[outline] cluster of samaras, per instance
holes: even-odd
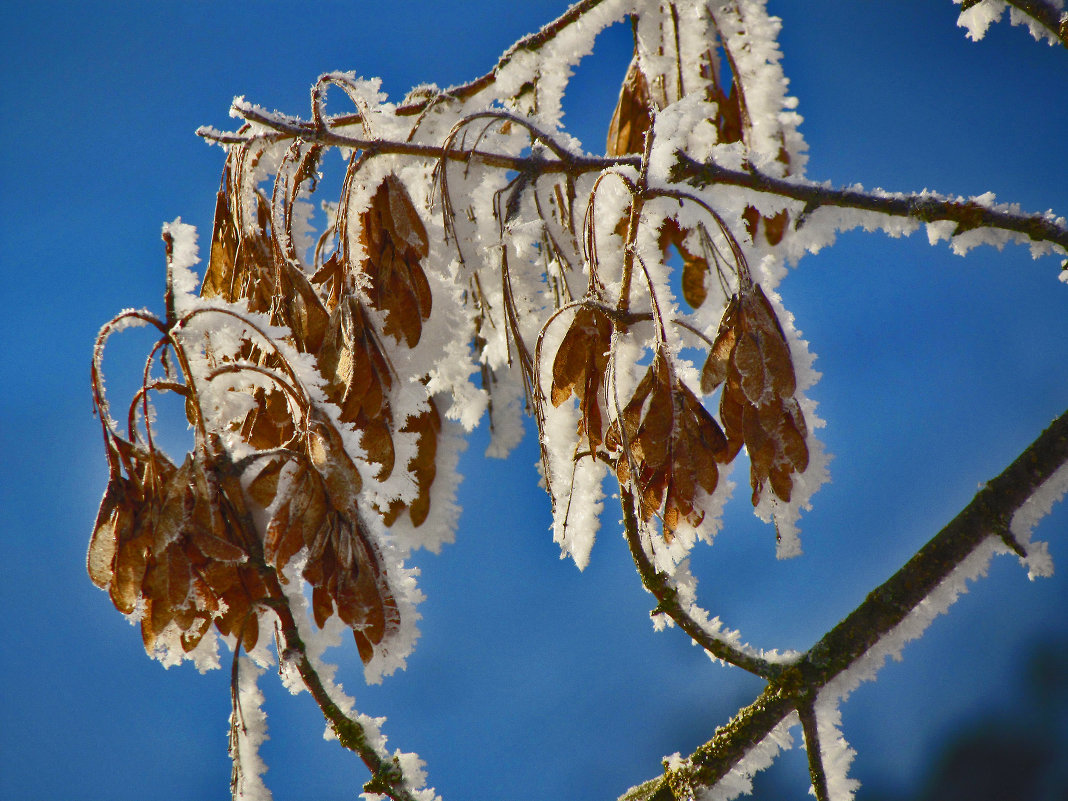
[[[612,465],[621,487],[631,487],[643,521],[658,518],[668,542],[682,520],[696,528],[705,516],[697,502],[699,491],[711,495],[718,485],[719,465],[731,463],[744,444],[749,456],[753,506],[757,505],[767,483],[778,500],[790,502],[794,477],[808,468],[807,425],[795,395],[796,379],[787,338],[762,288],[752,281],[743,253],[730,230],[713,210],[707,209],[729,247],[737,290],[729,299],[701,374],[701,393],[709,395],[722,385],[720,408],[721,427],[678,376],[659,336],[650,365],[617,416],[611,416],[611,339],[620,329],[628,299],[622,296],[613,309],[607,307],[594,280],[561,343],[552,366],[551,404],[559,407],[574,393],[579,403],[578,435],[589,446],[586,455],[603,458]],[[635,58],[628,69],[608,134],[608,156],[642,152],[658,109],[669,101],[663,80],[651,87]],[[686,246],[691,234],[672,217],[661,221],[658,241],[665,258],[673,247],[682,260],[681,290],[685,301],[696,310],[707,300],[706,280],[713,274],[707,257]],[[709,79],[706,92],[720,111],[715,121],[719,142],[728,143],[743,139],[744,100],[736,82],[724,92],[709,67],[702,70]],[[780,241],[789,218],[785,211],[767,218],[749,206],[742,217],[751,238],[761,233],[772,246]],[[627,215],[615,226],[614,234],[628,237]],[[640,199],[637,192],[627,214]],[[778,156],[788,165],[785,149]],[[713,253],[716,268],[721,267],[719,257]]]
[[[89,549],[89,573],[122,613],[139,615],[146,648],[151,652],[162,638],[192,651],[213,625],[249,650],[257,641],[263,611],[285,609],[295,574],[311,587],[313,617],[320,628],[335,614],[352,629],[365,663],[400,626],[400,607],[374,527],[421,526],[429,516],[442,421],[426,375],[408,375],[406,354],[418,345],[437,303],[431,287],[452,281],[430,272],[429,203],[391,171],[354,193],[369,151],[352,153],[340,204],[307,269],[292,234],[298,195],[314,187],[324,145],[295,139],[282,158],[270,198],[259,187],[261,160],[277,159],[283,135],[249,136],[231,144],[216,209],[210,256],[198,306],[180,315],[171,298],[166,321],[138,311],[121,314],[101,333],[94,362],[94,393],[104,430],[111,475]],[[620,237],[622,290],[610,299],[589,246],[598,236],[587,230],[588,289],[582,300],[560,299],[546,313],[533,360],[510,291],[506,246],[502,248],[503,309],[498,310],[520,355],[519,368],[539,425],[544,425],[546,402],[559,409],[574,395],[579,408],[574,460],[593,458],[609,465],[644,523],[670,543],[680,525],[699,526],[704,516],[700,497],[716,491],[720,468],[747,448],[754,506],[767,491],[789,503],[796,476],[808,468],[807,429],[798,401],[789,342],[764,291],[754,282],[732,228],[702,200],[679,191],[661,193],[617,170],[631,202],[609,236]],[[650,311],[633,311],[630,288],[638,271],[637,229],[648,224],[642,206],[658,197],[695,202],[707,212],[715,238],[666,216],[654,222],[664,259],[673,247],[682,259],[682,297],[695,311],[708,300],[707,283],[717,276],[728,302],[714,338],[691,329],[708,347],[699,387],[706,396],[721,388],[719,423],[678,375],[664,320],[649,286]],[[98,366],[107,335],[130,320],[157,327],[161,338],[147,361],[142,388],[132,402],[125,436],[111,419]],[[663,74],[648,79],[636,56],[627,74],[608,136],[608,158],[641,153],[643,177],[656,115],[682,95]],[[148,402],[150,392],[182,394],[197,442],[183,465],[177,467],[153,443]],[[699,68],[720,143],[743,142],[751,123],[738,79],[724,90],[710,54]],[[646,345],[653,357],[634,387],[621,397],[615,382],[614,342],[651,320],[656,334]],[[741,219],[750,238],[777,245],[789,223],[787,212],[766,216],[749,206]],[[402,471],[415,489],[403,498],[368,503],[360,490],[367,481],[385,482]],[[242,328],[236,345],[205,344],[204,320],[211,315]],[[243,398],[236,413],[217,415],[204,400],[218,381]],[[494,309],[471,310],[471,343],[488,377],[481,327]],[[521,175],[500,218],[502,234],[534,182]],[[438,168],[446,234],[456,234],[444,156]],[[554,353],[541,354],[543,334],[558,319],[568,325]],[[510,111],[491,122],[505,135],[523,121]],[[477,307],[482,294],[474,271],[467,299]],[[311,389],[295,362],[312,365],[316,378]],[[778,157],[788,171],[791,162],[784,146]],[[556,205],[563,218],[563,194],[558,183]],[[353,196],[365,197],[362,208],[348,207]],[[397,412],[402,389],[408,405]],[[152,378],[157,362],[166,376]]]
[[[619,415],[613,418],[606,408],[609,366],[613,330],[612,313],[596,303],[583,304],[575,314],[552,365],[551,403],[558,407],[575,394],[580,410],[578,432],[590,455],[603,454],[613,464],[620,486],[634,489],[643,520],[661,519],[663,536],[669,541],[682,519],[696,528],[705,516],[696,503],[699,489],[711,496],[718,484],[719,464],[731,463],[744,444],[749,454],[753,505],[757,504],[766,482],[781,501],[790,501],[794,475],[808,468],[807,430],[804,417],[794,395],[796,381],[786,338],[761,287],[755,283],[732,297],[701,375],[701,392],[710,394],[723,384],[720,406],[722,428],[688,387],[674,375],[671,360],[657,347],[651,363]]]
[[[271,225],[271,204],[254,189],[254,220],[241,219],[241,161],[256,155],[235,147],[227,166],[217,204],[210,260],[201,295],[240,305],[250,328],[256,312],[288,332],[286,345],[312,357],[337,416],[331,416],[303,387],[284,351],[265,332],[226,357],[209,348],[207,358],[220,364],[205,375],[192,368],[188,342],[181,332],[195,317],[222,313],[208,309],[164,321],[143,317],[163,334],[154,354],[174,350],[184,381],[148,379],[131,406],[128,437],[121,436],[109,422],[98,367],[107,327],[102,335],[94,368],[94,386],[109,455],[111,477],[89,549],[89,574],[124,614],[140,611],[143,638],[150,653],[165,630],[175,625],[183,649],[193,650],[213,623],[251,650],[259,635],[259,612],[286,602],[284,568],[303,553],[301,577],[311,586],[313,618],[320,627],[336,613],[353,631],[363,661],[399,626],[398,606],[378,549],[365,524],[366,514],[377,514],[390,526],[404,513],[417,528],[428,514],[440,420],[434,400],[428,396],[423,411],[408,417],[398,429],[415,435],[416,448],[406,467],[417,488],[415,499],[370,510],[358,509],[361,474],[346,448],[339,428],[347,425],[359,432],[363,456],[381,482],[396,469],[390,391],[397,377],[382,340],[390,337],[394,348],[415,347],[431,310],[431,294],[421,263],[427,252],[427,233],[402,183],[388,174],[358,218],[363,258],[350,260],[343,229],[338,250],[310,277],[300,268],[287,228]],[[198,443],[180,469],[152,444],[151,427],[139,438],[136,417],[150,390],[183,393]],[[212,431],[196,385],[243,373],[269,375],[269,383],[250,390],[251,406],[223,431]],[[222,443],[222,434],[246,444],[245,457],[236,461]],[[305,152],[295,174],[306,177],[318,152]],[[382,326],[373,323],[369,309],[375,310]]]

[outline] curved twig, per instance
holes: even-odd
[[[665,613],[700,646],[716,658],[767,679],[774,679],[784,672],[784,666],[757,657],[709,634],[684,610],[678,600],[677,590],[673,587],[669,577],[656,571],[641,542],[639,524],[634,510],[635,506],[633,494],[628,488],[620,486],[620,497],[624,518],[624,534],[643,585],[657,598],[658,604],[655,611]]]

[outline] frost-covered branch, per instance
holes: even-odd
[[[986,205],[974,199],[956,199],[933,193],[896,193],[835,188],[815,183],[773,177],[754,168],[736,171],[710,161],[700,162],[679,151],[670,180],[703,188],[720,183],[803,202],[804,207],[795,225],[800,228],[819,208],[832,207],[859,210],[926,223],[950,222],[956,225],[948,236],[955,237],[976,229],[984,228],[1024,235],[1032,242],[1052,242],[1068,254],[1068,221],[1052,213],[1024,214],[1003,206]],[[245,143],[255,138],[288,139],[379,154],[468,163],[476,161],[488,166],[535,176],[561,174],[576,176],[624,166],[638,168],[641,160],[636,156],[599,157],[569,153],[561,144],[553,148],[554,158],[537,155],[518,156],[474,148],[466,149],[356,136],[338,132],[336,125],[321,126],[264,110],[238,99],[232,108],[246,120],[273,131],[275,135],[245,131],[226,135],[208,128],[198,129],[198,135],[221,144]]]
[[[658,601],[655,612],[666,614],[696,643],[716,658],[767,679],[771,679],[782,673],[782,666],[758,657],[710,634],[683,607],[670,577],[657,571],[640,541],[640,525],[634,510],[635,506],[633,494],[629,490],[621,488],[620,496],[624,517],[624,530],[627,543],[644,586]]]
[[[810,702],[799,706],[798,710],[803,729],[805,745],[808,756],[809,770],[812,789],[817,801],[829,801],[827,773],[822,756],[822,752],[817,715],[814,703]]]
[[[483,150],[433,146],[412,142],[354,136],[339,132],[340,120],[325,126],[270,112],[239,99],[234,102],[232,109],[243,118],[275,133],[245,131],[233,133],[220,132],[208,127],[199,128],[196,134],[210,141],[225,145],[246,143],[256,139],[279,141],[290,139],[327,146],[345,148],[377,155],[397,155],[434,160],[443,159],[466,163],[476,160],[488,166],[534,175],[565,173],[573,175],[594,172],[623,165],[637,166],[640,159],[626,157],[608,158],[592,157],[567,153],[561,145],[556,147],[557,158],[547,158],[540,156],[516,156]]]
[[[797,225],[803,225],[806,219],[821,207],[847,208],[912,219],[925,223],[945,221],[957,224],[950,236],[956,236],[978,228],[987,228],[1022,234],[1036,242],[1051,242],[1068,253],[1068,221],[1049,212],[1042,214],[1025,214],[981,204],[975,200],[953,199],[931,193],[891,193],[878,191],[868,192],[857,189],[838,189],[823,185],[773,177],[751,168],[747,170],[733,170],[711,162],[699,162],[680,152],[671,174],[672,180],[689,182],[701,187],[719,184],[731,185],[801,201],[805,205]]]
[[[354,752],[369,769],[373,777],[363,786],[366,792],[380,793],[398,801],[415,801],[408,788],[402,767],[396,759],[386,759],[371,743],[368,733],[358,720],[346,714],[332,698],[311,660],[286,596],[275,572],[263,562],[261,572],[271,594],[268,603],[278,617],[283,646],[278,659],[287,661],[294,666],[342,746]]]
[[[1007,3],[1035,20],[1061,41],[1064,46],[1068,48],[1068,12],[1048,0],[1006,0]]]
[[[1013,517],[1031,497],[1068,462],[1068,410],[1054,421],[1010,466],[984,486],[972,501],[891,578],[868,595],[866,600],[769,685],[756,700],[740,712],[688,758],[668,767],[663,775],[631,790],[622,798],[628,801],[668,801],[689,797],[678,788],[711,787],[729,774],[748,752],[766,739],[792,712],[803,712],[822,689],[853,667],[929,598],[976,549],[991,537],[1002,539],[1012,551],[1024,556],[1024,547],[1010,531]]]
[[[1063,0],[953,0],[961,6],[961,13],[958,25],[969,29],[968,37],[974,40],[982,39],[988,25],[1000,18],[1007,5],[1012,7],[1010,14],[1011,20],[1014,25],[1026,24],[1036,40],[1046,39],[1051,44],[1060,43],[1068,48],[1068,12],[1064,8]]]

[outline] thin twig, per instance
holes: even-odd
[[[818,719],[813,699],[807,703],[798,706],[798,711],[802,726],[808,759],[809,770],[811,785],[817,801],[829,801],[829,795],[826,771],[823,763],[818,726]]]
[[[657,572],[641,543],[639,523],[634,510],[634,496],[628,488],[620,486],[620,497],[624,518],[624,534],[644,587],[659,601],[655,612],[666,614],[699,645],[716,658],[767,679],[772,679],[782,673],[784,667],[760,658],[711,635],[684,610],[678,599],[678,594],[669,577],[662,573]]]

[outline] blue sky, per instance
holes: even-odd
[[[107,472],[87,386],[90,351],[98,327],[123,307],[161,308],[164,276],[160,225],[180,215],[208,235],[223,154],[192,135],[202,123],[225,129],[232,96],[306,115],[308,88],[321,72],[338,69],[379,76],[395,99],[416,83],[456,84],[484,73],[511,42],[561,13],[566,2],[349,3],[236,2],[187,3],[32,3],[0,27],[0,111],[10,130],[1,154],[0,267],[3,272],[0,516],[5,657],[1,661],[0,796],[12,799],[213,799],[227,796],[228,675],[161,666],[146,659],[138,636],[85,575],[84,553]],[[757,646],[805,649],[885,579],[1061,412],[1068,397],[1068,286],[1057,281],[1057,259],[1032,260],[1024,248],[979,249],[962,259],[924,239],[852,233],[819,255],[806,257],[779,287],[824,376],[810,394],[819,402],[833,475],[801,522],[804,557],[775,562],[773,533],[752,517],[738,492],[715,544],[694,554],[704,604]],[[458,541],[438,555],[420,554],[423,633],[407,671],[364,688],[355,652],[342,654],[341,677],[363,713],[386,716],[390,744],[426,758],[430,782],[448,799],[608,799],[658,772],[662,755],[691,751],[761,689],[747,674],[709,663],[679,632],[653,633],[644,594],[609,513],[586,572],[559,558],[549,530],[549,502],[537,487],[533,436],[505,463],[484,461],[481,430],[464,456]],[[809,146],[808,177],[840,184],[965,194],[990,191],[1029,210],[1068,213],[1067,56],[1002,23],[977,44],[966,40],[946,2],[771,2],[771,11],[785,19],[781,47]],[[1010,709],[1021,690],[1021,666],[1036,641],[1067,637],[1068,514],[1062,504],[1035,533],[1049,542],[1059,575],[1031,583],[1014,559],[995,559],[988,577],[843,707],[844,732],[859,752],[853,773],[871,788],[907,789],[921,776],[940,739],[991,709]],[[322,722],[308,696],[291,697],[266,674],[269,784],[278,799],[352,799],[367,776],[357,760],[321,738]],[[599,151],[629,54],[629,32],[616,25],[574,79],[565,121],[589,149]],[[804,759],[795,749],[764,782],[804,798]],[[144,345],[135,338],[115,363]]]

